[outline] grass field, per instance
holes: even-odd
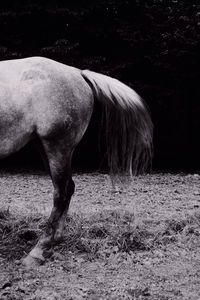
[[[50,179],[44,173],[10,172],[1,172],[0,181],[0,195],[1,199],[0,220],[0,299],[127,299],[200,299],[200,205],[200,190],[199,186],[200,176],[196,174],[153,174],[134,178],[130,186],[113,188],[107,174],[75,174],[76,191],[71,203],[69,214],[67,218],[63,241],[48,253],[47,260],[44,265],[30,270],[26,269],[20,264],[20,260],[32,248],[44,227],[52,205],[52,187]]]

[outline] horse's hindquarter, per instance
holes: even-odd
[[[91,90],[82,77],[79,70],[53,61],[48,59],[38,57],[18,60],[0,62],[0,157],[8,155],[20,148],[30,140],[33,132],[36,132],[43,139],[57,138],[66,135],[70,146],[76,145],[80,140],[86,129],[90,119],[93,107],[93,96]]]
[[[43,69],[46,73],[46,80],[40,84],[34,92],[33,103],[33,109],[36,119],[35,120],[37,134],[44,139],[56,139],[64,137],[70,146],[75,146],[81,139],[88,125],[93,109],[93,94],[90,88],[81,75],[80,70],[52,61],[48,60]]]

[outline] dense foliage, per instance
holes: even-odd
[[[52,0],[47,3],[43,1],[10,1],[0,2],[0,60],[36,55],[45,56],[81,68],[87,68],[101,72],[117,78],[134,88],[146,101],[150,109],[155,127],[155,134],[154,143],[155,151],[154,168],[171,168],[194,169],[200,167],[199,153],[200,149],[199,134],[200,122],[199,118],[200,110],[199,100],[200,96],[200,87],[199,83],[200,73],[200,6],[199,1],[145,0],[131,0],[85,1],[81,0],[59,1]],[[93,135],[95,125],[89,129],[88,134],[76,153],[76,160],[80,165],[87,165],[92,155],[94,158],[93,164],[100,160],[97,147],[96,135]]]

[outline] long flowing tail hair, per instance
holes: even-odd
[[[103,105],[106,124],[106,137],[108,161],[110,172],[113,176],[118,175],[123,178],[128,175],[134,175],[146,171],[151,164],[152,156],[152,147],[153,125],[148,111],[144,103],[138,94],[132,89],[118,80],[104,75],[87,70],[83,70],[82,75],[91,87],[94,93],[95,98]]]

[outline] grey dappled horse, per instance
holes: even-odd
[[[106,128],[108,160],[111,174],[124,176],[131,175],[139,169],[144,169],[151,158],[152,142],[152,123],[146,108],[140,97],[130,88],[119,81],[110,77],[86,70],[82,70],[62,64],[46,58],[38,57],[33,57],[18,60],[0,61],[0,157],[2,158],[18,150],[31,140],[35,138],[39,139],[44,152],[54,187],[53,208],[46,228],[36,245],[24,260],[24,264],[29,265],[44,261],[44,250],[61,238],[66,215],[75,186],[72,179],[71,166],[71,160],[75,148],[85,133],[93,111],[94,104],[97,100],[102,104]]]

